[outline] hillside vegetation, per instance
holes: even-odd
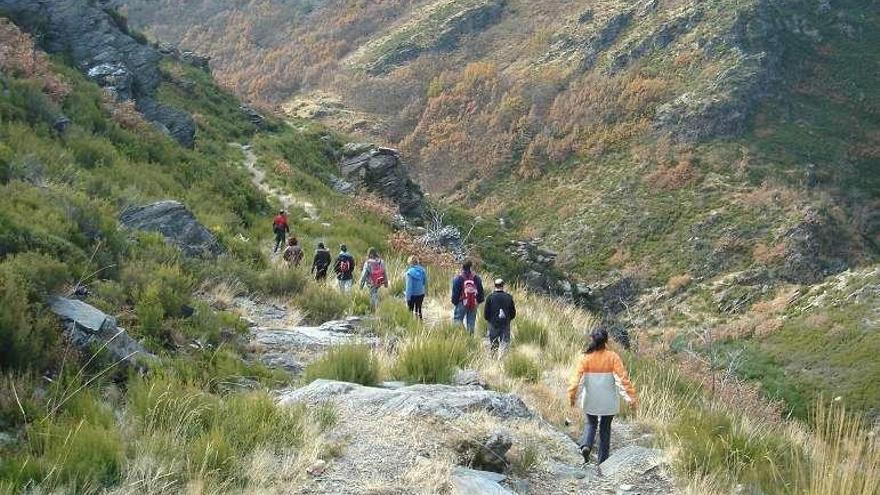
[[[306,493],[316,461],[344,459],[347,446],[333,429],[340,418],[333,404],[279,406],[272,391],[320,377],[370,383],[391,378],[416,383],[448,382],[459,367],[476,369],[493,389],[517,393],[540,415],[533,425],[574,433],[581,420],[562,403],[566,378],[596,317],[572,305],[514,289],[521,308],[513,351],[501,361],[487,356],[478,340],[447,324],[448,257],[416,246],[391,228],[393,209],[369,198],[340,196],[326,182],[326,174],[335,172],[340,137],[309,122],[283,122],[270,117],[259,129],[240,107],[240,101],[215,85],[207,73],[168,56],[162,60],[158,100],[191,114],[198,128],[193,149],[185,148],[69,66],[63,56],[49,57],[12,23],[0,18],[0,294],[0,493]],[[644,433],[648,443],[664,449],[682,492],[689,493],[878,493],[880,462],[876,440],[838,403],[820,402],[810,423],[785,420],[748,386],[728,377],[716,381],[713,368],[694,363],[680,373],[665,353],[652,355],[646,345],[643,353],[625,353],[642,398],[642,407],[620,422]],[[248,341],[251,331],[238,304],[241,300],[285,308],[285,319],[322,321],[367,312],[364,292],[349,297],[309,281],[306,271],[285,269],[269,253],[268,219],[280,206],[278,198],[264,194],[248,173],[243,145],[249,143],[269,184],[298,200],[291,210],[292,228],[309,250],[316,242],[348,243],[357,254],[373,245],[387,254],[391,286],[368,329],[385,344],[374,348],[338,347],[311,362],[302,379],[261,363]],[[145,373],[108,360],[103,348],[75,350],[46,306],[48,295],[73,293],[85,285],[87,302],[110,314],[156,357]],[[225,253],[215,258],[188,257],[157,234],[121,229],[118,216],[128,207],[163,199],[181,200],[217,239]],[[396,297],[402,290],[403,257],[414,252],[432,261],[425,326],[408,314]],[[549,477],[552,455],[542,444],[518,442],[515,451],[517,477]],[[416,477],[428,493],[448,492],[452,460],[434,458],[430,477]],[[464,444],[484,425],[461,425]],[[689,290],[682,278],[668,290]],[[826,287],[850,294],[846,285]],[[412,487],[410,478],[394,481]]]
[[[858,313],[876,303],[876,284],[870,276],[880,251],[880,175],[877,58],[880,12],[876,2],[795,0],[598,2],[542,1],[283,2],[266,0],[245,4],[211,1],[198,3],[118,1],[134,23],[149,33],[212,56],[212,68],[222,82],[243,96],[372,139],[398,146],[420,185],[461,210],[451,209],[492,268],[518,278],[524,271],[507,263],[509,239],[536,238],[559,253],[554,269],[594,288],[593,307],[647,341],[677,352],[704,348],[706,329],[724,325],[707,340],[725,349],[726,362],[745,376],[763,379],[771,397],[787,399],[789,409],[803,416],[816,393],[838,395],[877,416],[877,394],[857,384],[876,373],[876,365],[854,366],[852,348],[877,350],[870,327],[873,318],[836,318],[817,308],[788,312],[798,301],[781,299],[838,274],[866,288],[859,302],[837,301],[841,314]],[[836,322],[814,326],[816,344],[835,365],[813,365],[799,342],[804,320]],[[841,387],[813,377],[827,375],[840,378]]]

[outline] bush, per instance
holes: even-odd
[[[358,344],[350,344],[331,348],[328,352],[307,367],[305,373],[305,380],[309,382],[319,379],[326,379],[354,383],[369,386],[377,384],[379,380],[379,365],[372,351],[369,346]]]
[[[382,337],[393,336],[404,336],[418,331],[421,327],[421,323],[416,316],[411,313],[403,300],[394,298],[386,298],[380,302],[373,324],[373,332]]]
[[[513,341],[515,345],[524,344],[533,344],[542,348],[546,346],[548,342],[549,333],[546,327],[530,319],[523,318],[515,320],[515,328]]]
[[[345,316],[349,308],[349,298],[332,287],[324,284],[313,284],[307,286],[299,296],[293,299],[293,304],[301,309],[306,315],[307,320],[315,324],[320,324],[327,321],[338,319]]]
[[[301,293],[309,281],[305,274],[299,270],[276,266],[270,268],[262,273],[259,280],[259,290],[265,294],[276,296],[290,296]]]
[[[542,373],[540,366],[530,358],[523,353],[514,351],[508,354],[505,358],[503,366],[505,373],[512,378],[521,379],[531,383],[534,383],[540,380]]]
[[[394,369],[394,374],[397,378],[412,383],[450,383],[457,369],[465,367],[474,355],[474,342],[461,329],[451,328],[445,331],[431,331],[413,337],[405,343],[397,359]]]

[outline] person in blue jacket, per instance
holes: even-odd
[[[423,303],[425,297],[428,277],[425,269],[420,263],[418,257],[414,256],[410,256],[408,260],[409,267],[405,273],[405,297],[409,311],[415,314],[420,320],[423,319],[422,309]]]

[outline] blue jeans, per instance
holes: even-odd
[[[611,425],[614,416],[598,416],[587,414],[586,417],[587,421],[580,443],[582,449],[592,449],[594,445],[597,428],[599,433],[598,458],[598,464],[604,462],[609,456],[610,445]]]
[[[465,326],[469,333],[473,334],[476,326],[477,308],[469,311],[465,307],[463,303],[458,303],[455,307],[453,315],[454,321],[458,323],[464,323]]]

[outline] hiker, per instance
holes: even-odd
[[[426,292],[427,280],[427,273],[424,267],[420,263],[418,257],[413,255],[409,257],[408,262],[409,266],[405,273],[405,291],[404,293],[407,304],[408,310],[416,315],[421,321],[423,318],[423,313],[422,308]]]
[[[598,457],[598,464],[602,464],[609,456],[611,423],[615,415],[619,413],[620,404],[618,393],[634,409],[637,405],[637,398],[622,361],[617,353],[607,348],[608,332],[602,327],[592,332],[589,345],[579,362],[576,371],[572,377],[568,390],[569,404],[574,408],[579,389],[581,390],[581,405],[586,416],[587,422],[579,444],[585,463],[589,462],[590,454],[593,447],[597,429],[599,434]]]
[[[512,296],[503,289],[505,285],[504,280],[499,278],[494,281],[494,292],[487,297],[484,309],[484,317],[488,324],[488,337],[490,349],[493,353],[500,350],[501,355],[505,353],[510,342],[511,330],[511,322],[516,318],[516,310],[514,301]]]
[[[332,261],[331,253],[326,248],[323,242],[319,243],[314,255],[311,271],[314,275],[316,281],[321,282],[326,280],[328,270]]]
[[[334,264],[334,271],[338,281],[339,287],[342,292],[350,292],[353,285],[353,273],[355,269],[355,261],[353,256],[349,253],[346,244],[340,244],[340,252]]]
[[[379,289],[382,287],[388,287],[388,282],[384,263],[381,259],[376,249],[371,247],[368,252],[368,259],[364,264],[360,284],[361,290],[369,281],[370,289],[370,293],[371,309],[375,312],[379,303]]]
[[[453,317],[455,322],[464,324],[469,333],[473,334],[476,324],[477,309],[484,299],[484,290],[480,277],[473,272],[473,262],[467,259],[462,265],[462,272],[454,278],[452,284],[452,288],[451,301],[454,307]]]
[[[285,246],[286,237],[290,230],[286,213],[284,210],[280,210],[273,220],[273,231],[275,235],[275,244],[273,253],[277,253],[280,247]]]
[[[287,263],[288,267],[298,268],[304,256],[304,253],[296,237],[292,237],[288,240],[288,244],[287,246],[282,254],[283,259]]]

